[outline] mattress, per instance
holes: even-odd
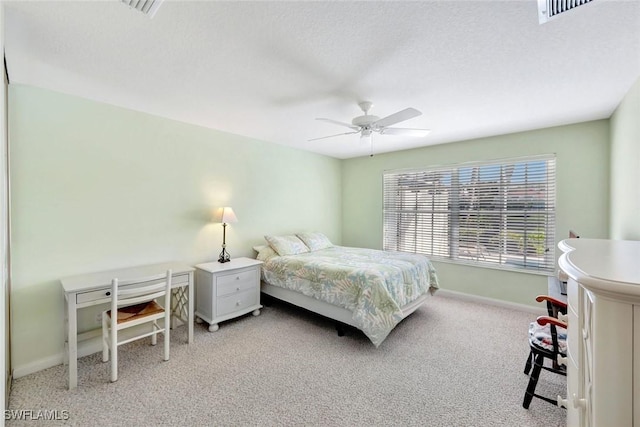
[[[438,287],[438,280],[435,269],[428,258],[423,255],[338,246],[294,255],[281,256],[275,255],[266,258],[262,267],[262,280],[271,285],[282,287],[348,310],[352,312],[354,324],[363,331],[375,346],[379,346],[395,326],[404,318],[402,307],[409,304],[427,293],[433,294]]]

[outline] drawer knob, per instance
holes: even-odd
[[[240,306],[241,304],[239,300],[237,303],[236,301],[236,306]]]
[[[567,399],[563,399],[559,394],[557,397],[557,406],[563,408],[568,408],[569,400]]]
[[[237,275],[235,280],[239,280],[239,275],[238,277]]]
[[[560,355],[558,355],[557,358],[557,364],[561,366],[566,366],[567,362],[567,357],[564,357]]]
[[[236,290],[239,291],[240,289],[240,287],[237,287]]]
[[[107,296],[110,296],[111,294],[111,292],[109,291],[108,292],[107,291],[105,295]]]
[[[584,398],[578,398],[576,394],[573,394],[573,407],[576,408],[586,408],[587,406],[587,400]]]

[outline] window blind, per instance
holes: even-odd
[[[555,264],[555,156],[538,156],[511,160],[470,163],[450,166],[385,172],[383,176],[383,244],[385,250],[390,250],[425,254],[435,259],[506,269],[533,271],[544,273],[553,272]]]

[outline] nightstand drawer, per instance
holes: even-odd
[[[258,303],[258,292],[255,290],[252,290],[218,298],[216,302],[216,312],[217,316],[222,316],[254,306]]]
[[[216,286],[217,284],[216,294],[218,297],[248,290],[253,288],[258,289],[258,273],[256,268],[250,269],[252,270],[221,276],[216,279]]]

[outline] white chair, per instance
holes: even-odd
[[[118,346],[150,336],[152,346],[157,344],[157,334],[162,333],[164,337],[164,361],[169,360],[170,326],[171,305],[170,304],[172,271],[168,270],[167,272],[159,275],[131,280],[124,280],[120,281],[116,278],[112,279],[111,302],[111,309],[102,312],[103,362],[109,361],[109,351],[111,355],[111,382],[117,381],[118,375]],[[122,330],[142,325],[151,322],[151,331],[135,329],[136,335],[127,334],[123,337],[118,337]],[[161,306],[155,300],[164,297]],[[163,323],[158,321],[164,319]]]

